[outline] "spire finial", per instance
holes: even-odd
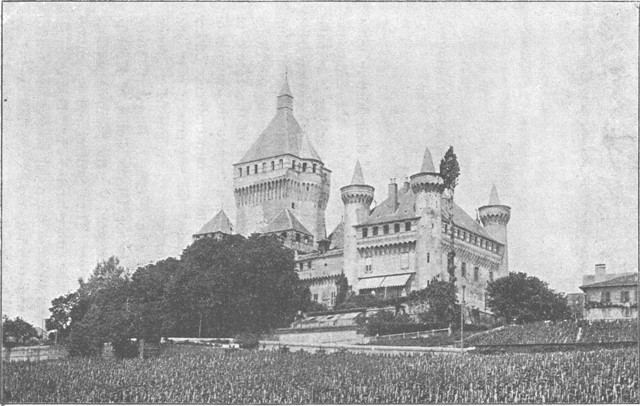
[[[293,98],[292,93],[289,87],[288,78],[288,70],[289,69],[285,68],[285,76],[283,85],[277,97],[278,101],[277,106],[278,109],[287,108],[292,110],[293,102]]]
[[[364,181],[362,169],[359,160],[357,160],[355,166],[353,175],[351,183],[351,185],[363,185]]]
[[[489,205],[500,205],[500,201],[498,196],[497,189],[494,182],[491,190],[489,202]]]
[[[436,173],[433,163],[430,151],[429,151],[428,147],[426,148],[425,149],[421,170],[422,173]]]

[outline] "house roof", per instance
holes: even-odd
[[[289,209],[283,209],[279,214],[268,223],[263,233],[273,233],[283,231],[292,230],[300,232],[307,235],[312,236],[313,234],[308,231],[295,216]]]
[[[612,287],[619,286],[632,286],[638,284],[638,273],[626,273],[619,276],[615,276],[615,274],[611,274],[612,278],[608,280],[580,286],[581,289],[588,288]]]
[[[242,163],[289,154],[302,159],[313,159],[321,161],[321,158],[305,134],[293,115],[292,108],[292,97],[287,80],[278,96],[279,101],[276,115],[243,157],[239,163]]]
[[[233,234],[233,226],[231,222],[223,210],[220,210],[213,219],[206,223],[200,230],[196,235],[208,234],[212,233],[219,232],[227,234]]]
[[[410,187],[405,186],[399,190],[397,195],[398,203],[395,210],[392,203],[388,198],[376,206],[365,220],[359,225],[367,225],[398,221],[419,217],[416,213],[415,206],[416,195],[411,191]],[[485,238],[498,242],[495,238],[488,233],[485,229],[454,202],[452,207],[454,223],[459,227],[463,228]],[[443,203],[443,220],[448,220],[448,210]]]

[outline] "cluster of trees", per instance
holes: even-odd
[[[34,345],[39,344],[40,340],[38,340],[39,335],[37,330],[29,323],[18,317],[11,319],[7,316],[3,315],[2,323],[3,343],[4,347],[11,347],[21,345]]]
[[[184,250],[180,259],[170,258],[139,268],[132,274],[123,268],[115,257],[99,263],[88,280],[80,280],[76,291],[52,300],[51,316],[47,321],[47,330],[56,329],[72,355],[92,355],[98,351],[103,342],[112,342],[117,353],[128,353],[132,337],[153,341],[169,336],[214,337],[226,337],[240,334],[257,333],[288,325],[298,311],[309,307],[308,290],[301,288],[294,267],[294,253],[273,237],[255,235],[247,238],[236,235],[220,239],[199,239]]]

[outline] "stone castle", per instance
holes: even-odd
[[[240,161],[234,165],[234,190],[237,214],[235,228],[222,210],[196,234],[194,238],[214,237],[236,233],[247,236],[253,233],[274,234],[280,237],[284,244],[296,251],[296,269],[301,280],[310,288],[312,299],[331,308],[335,302],[338,278],[344,274],[352,290],[357,293],[371,292],[382,297],[397,297],[425,287],[432,278],[448,279],[448,254],[452,246],[456,254],[454,260],[459,290],[464,286],[466,303],[471,308],[486,312],[485,291],[488,282],[509,272],[508,261],[507,227],[510,217],[510,207],[500,203],[495,185],[491,191],[488,204],[478,208],[478,219],[474,220],[454,202],[449,191],[443,189],[443,179],[435,168],[430,151],[426,148],[420,169],[400,186],[392,179],[385,200],[373,207],[374,188],[366,183],[360,163],[356,162],[351,183],[340,188],[344,209],[343,220],[330,234],[326,235],[325,212],[329,196],[331,171],[326,167],[293,115],[293,96],[286,79],[277,97],[276,115]]]

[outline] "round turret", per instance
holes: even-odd
[[[413,193],[417,194],[422,191],[430,193],[433,192],[442,193],[443,185],[444,181],[440,174],[435,171],[435,170],[430,152],[428,148],[426,148],[423,158],[423,162],[419,173],[415,174],[410,177],[410,182]]]
[[[343,203],[346,204],[358,203],[366,205],[368,208],[373,200],[374,194],[374,189],[372,186],[364,184],[364,180],[361,167],[359,162],[357,160],[352,179],[351,184],[341,188],[341,195]]]
[[[494,184],[490,195],[489,204],[481,207],[478,210],[479,219],[485,229],[499,242],[503,244],[501,251],[503,257],[500,266],[500,272],[505,273],[509,271],[508,260],[508,250],[507,225],[510,219],[510,213],[511,209],[509,206],[501,204],[498,195],[497,190]]]

